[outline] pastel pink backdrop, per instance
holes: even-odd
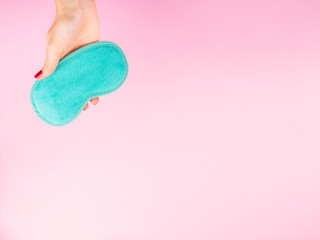
[[[115,42],[122,47],[127,56],[130,68],[126,83],[117,91],[102,98],[98,106],[92,107],[71,124],[60,128],[50,126],[40,120],[33,111],[29,98],[34,75],[42,66],[45,56],[45,38],[55,13],[53,0],[2,1],[0,6],[0,240],[85,240],[89,239],[120,240],[290,240],[320,240],[320,66],[320,2],[316,0],[165,0],[159,1],[97,0],[101,21],[101,39]]]

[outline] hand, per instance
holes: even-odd
[[[35,76],[36,80],[41,80],[51,75],[55,70],[58,64],[59,60],[74,51],[86,45],[99,41],[99,23],[98,14],[94,0],[55,0],[57,10],[54,22],[47,35],[47,45],[46,58],[44,66]],[[96,105],[99,101],[99,97],[90,100],[92,104]],[[88,102],[83,110],[85,110],[89,107]]]

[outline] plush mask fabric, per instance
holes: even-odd
[[[72,121],[79,115],[86,104],[92,98],[108,94],[120,87],[126,78],[128,71],[128,66],[125,56],[120,48],[112,42],[98,42],[86,46],[77,50],[64,58],[60,61],[54,73],[50,76],[40,81],[38,80],[35,82],[31,91],[31,100],[34,110],[41,119],[50,124],[56,126],[66,125]]]

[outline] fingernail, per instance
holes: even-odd
[[[38,78],[41,77],[43,73],[42,74],[42,70],[40,70],[34,77],[34,78]]]

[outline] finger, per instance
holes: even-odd
[[[97,97],[90,100],[90,102],[94,105],[98,104],[99,100],[99,97]]]
[[[83,109],[84,111],[88,109],[89,105],[88,102],[85,107]]]
[[[41,80],[45,78],[50,76],[55,70],[58,64],[60,59],[60,54],[61,56],[59,49],[53,45],[48,45],[47,50],[47,54],[44,66],[40,72],[35,75],[35,78],[37,78],[37,80]]]

